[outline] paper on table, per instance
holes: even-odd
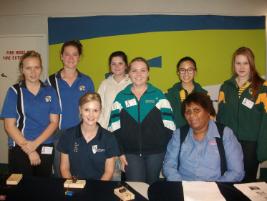
[[[220,192],[216,183],[214,182],[193,181],[182,181],[184,197],[184,201],[215,201],[213,200],[220,201],[226,201],[222,194]]]
[[[267,184],[264,182],[256,182],[252,183],[236,184],[233,185],[250,199],[250,200],[255,201],[267,201]]]
[[[141,182],[125,182],[130,186],[136,191],[139,193],[148,200],[148,196],[147,193],[149,185],[147,183]]]

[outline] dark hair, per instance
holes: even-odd
[[[130,63],[129,64],[129,71],[131,68],[132,63],[139,61],[145,63],[147,67],[148,72],[150,69],[150,67],[146,59],[142,57],[137,57],[133,59],[132,59]]]
[[[183,101],[182,106],[182,112],[184,116],[185,112],[186,106],[191,105],[189,104],[194,103],[200,106],[212,116],[215,116],[216,114],[216,113],[211,100],[209,96],[205,93],[199,92],[194,92],[190,94],[189,94],[185,100]]]
[[[197,71],[197,67],[196,63],[194,59],[188,56],[181,58],[178,62],[176,66],[176,70],[178,73],[179,69],[179,68],[182,63],[186,61],[190,61],[194,66],[196,71]]]
[[[123,61],[124,61],[126,65],[128,65],[128,61],[127,56],[123,51],[115,51],[114,53],[113,51],[109,57],[109,64],[110,66],[113,57],[121,57]]]
[[[235,69],[235,60],[238,55],[241,55],[246,56],[247,59],[250,67],[250,76],[249,81],[251,82],[252,92],[253,97],[256,99],[258,88],[259,90],[260,85],[262,85],[264,81],[259,75],[259,74],[256,69],[255,62],[255,58],[253,53],[251,49],[246,47],[239,47],[234,53],[232,57],[232,66],[233,72],[237,77],[237,75],[234,69]]]
[[[82,55],[82,45],[79,40],[71,40],[73,41],[68,41],[63,44],[61,48],[61,55],[63,54],[66,47],[71,46],[76,47],[78,51],[79,55]]]
[[[111,69],[110,66],[113,58],[116,57],[120,57],[124,62],[126,66],[125,72],[127,73],[128,71],[128,59],[126,54],[122,51],[115,51],[114,53],[113,51],[109,57],[108,63],[109,65],[109,70],[111,73]]]
[[[23,68],[23,63],[25,59],[30,58],[37,58],[40,62],[40,66],[42,70],[43,66],[42,68],[42,61],[41,56],[38,52],[31,50],[33,51],[28,51],[24,54],[21,56],[19,64],[19,70],[20,74],[18,80],[19,81],[25,80],[25,78],[22,72]]]

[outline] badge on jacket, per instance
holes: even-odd
[[[125,105],[127,108],[130,107],[137,105],[136,99],[129,99],[131,100],[126,100],[125,103]]]
[[[242,102],[243,105],[250,109],[254,106],[254,102],[246,98],[244,98]]]

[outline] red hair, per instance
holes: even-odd
[[[236,74],[234,70],[235,62],[235,60],[238,55],[242,55],[246,57],[248,61],[250,68],[250,74],[249,81],[251,82],[252,94],[255,100],[257,96],[257,93],[261,85],[262,85],[264,81],[263,77],[262,79],[256,69],[255,62],[255,58],[253,53],[251,49],[246,47],[239,47],[234,53],[232,59],[232,66],[235,76]]]

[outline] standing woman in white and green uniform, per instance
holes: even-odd
[[[151,84],[147,82],[149,77],[149,66],[146,60],[142,57],[134,58],[129,65],[129,76],[132,82],[133,83],[129,85],[117,95],[113,104],[112,109],[109,126],[109,130],[113,132],[117,138],[121,153],[120,156],[122,171],[125,171],[126,179],[128,181],[138,181],[150,184],[159,179],[159,175],[162,165],[167,145],[172,133],[175,129],[175,125],[173,119],[173,115],[171,107],[168,101],[162,92]]]

